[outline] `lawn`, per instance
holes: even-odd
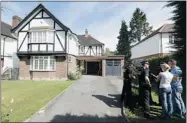
[[[28,118],[34,113],[40,109],[40,108],[46,104],[57,95],[73,83],[73,81],[27,81],[7,81],[3,82],[2,83],[2,92],[1,97],[4,98],[1,102],[2,102],[2,113],[6,113],[12,109],[14,109],[13,110],[9,116],[9,118],[8,118],[10,122],[21,122]],[[13,97],[13,103],[9,103],[12,99]]]

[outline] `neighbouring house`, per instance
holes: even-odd
[[[11,75],[10,71],[14,71],[16,70],[18,74],[19,62],[19,58],[18,58],[16,53],[17,51],[17,40],[16,36],[14,36],[11,32],[11,30],[15,23],[15,17],[13,17],[12,26],[6,23],[1,21],[1,76],[6,76],[6,79],[16,79],[18,75]]]
[[[171,54],[171,53],[176,50],[172,47],[174,43],[175,39],[173,35],[174,31],[173,26],[174,28],[174,24],[165,24],[159,28],[143,39],[143,40],[136,44],[131,47],[131,50],[132,54],[131,59],[135,60],[140,59],[146,59],[159,56],[163,56]]]
[[[104,44],[96,40],[96,39],[89,35],[87,29],[84,35],[78,35],[74,33],[71,29],[66,26],[60,21],[47,9],[41,4],[40,4],[30,12],[16,27],[12,29],[12,33],[16,34],[18,39],[17,46],[17,54],[20,60],[19,65],[19,79],[30,80],[44,79],[47,80],[67,80],[69,72],[74,72],[80,67],[84,68],[83,74],[95,74],[104,76],[107,75],[122,75],[123,56],[111,56],[109,57],[103,56],[103,52]]]

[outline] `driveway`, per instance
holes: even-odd
[[[125,122],[125,118],[121,116],[121,107],[119,101],[123,83],[122,84],[122,79],[121,79],[117,77],[112,77],[90,76],[86,75],[88,76],[84,76],[70,87],[67,91],[61,94],[58,99],[57,99],[41,113],[34,116],[33,116],[29,122],[107,122],[111,121],[112,122]]]

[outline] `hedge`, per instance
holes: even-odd
[[[161,62],[165,62],[167,63],[170,58],[172,58],[176,60],[177,62],[177,66],[179,66],[183,71],[183,76],[182,74],[183,80],[182,82],[184,90],[183,94],[183,98],[185,101],[186,102],[185,98],[186,96],[186,72],[184,68],[186,67],[184,65],[185,61],[182,61],[180,57],[178,56],[180,55],[174,54],[174,55],[166,56],[156,57],[148,59],[150,68],[150,72],[157,75],[159,73],[159,69],[158,69],[160,65]]]

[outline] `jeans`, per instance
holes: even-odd
[[[183,100],[181,96],[183,89],[181,88],[172,88],[172,93],[173,91],[172,95],[172,99],[174,107],[174,113],[179,116],[181,116],[185,114],[186,112],[185,106]]]
[[[160,88],[160,92],[159,90],[160,94],[160,95],[162,106],[162,113],[165,118],[170,118],[173,112],[172,98],[172,94],[171,96],[172,92],[171,87],[167,87],[169,88]]]

